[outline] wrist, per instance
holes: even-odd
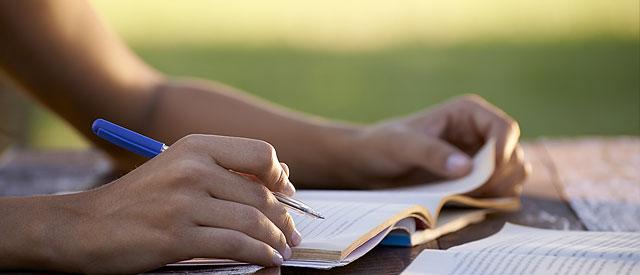
[[[359,167],[362,165],[360,158],[361,150],[359,149],[361,145],[359,141],[367,126],[361,125],[341,124],[333,127],[333,131],[325,131],[321,134],[322,146],[323,150],[327,155],[327,168],[332,176],[330,180],[333,185],[338,184],[336,187],[340,188],[351,187],[360,182],[362,178]]]
[[[0,247],[0,268],[22,268],[76,272],[80,271],[78,263],[79,259],[73,249],[69,249],[79,240],[72,236],[75,227],[72,209],[82,209],[75,206],[74,195],[66,195],[62,196],[42,196],[19,198],[8,198],[2,201],[2,223],[3,243]]]

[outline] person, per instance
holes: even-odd
[[[478,96],[465,95],[409,116],[391,119],[370,125],[360,125],[323,119],[281,108],[219,83],[193,79],[173,79],[155,70],[141,60],[104,24],[87,1],[0,1],[0,55],[2,71],[26,92],[70,123],[84,136],[110,155],[118,169],[131,172],[101,187],[76,194],[0,198],[0,267],[40,269],[89,273],[124,273],[145,271],[170,263],[195,257],[225,258],[268,266],[279,265],[291,255],[291,247],[300,243],[301,237],[290,216],[269,191],[277,191],[292,195],[296,192],[292,181],[305,188],[375,188],[419,183],[438,178],[464,177],[472,168],[470,157],[488,139],[496,140],[496,169],[490,181],[470,195],[485,197],[518,196],[528,168],[519,145],[519,126],[513,119]],[[170,144],[170,148],[147,162],[93,136],[89,127],[95,118],[104,118]]]

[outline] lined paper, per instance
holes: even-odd
[[[401,204],[369,203],[358,202],[338,201],[309,200],[304,203],[306,203],[324,215],[327,219],[312,219],[290,210],[297,228],[300,232],[302,236],[302,242],[297,248],[325,249],[337,251],[341,251],[345,249],[354,242],[362,237],[373,229],[385,223],[389,218],[402,212],[411,205]]]
[[[428,209],[431,214],[436,214],[439,206],[444,197],[455,194],[461,194],[476,189],[487,181],[493,173],[495,157],[495,143],[492,139],[484,145],[474,157],[474,167],[470,174],[464,177],[458,179],[397,188],[392,188],[380,190],[302,190],[298,191],[295,197],[303,201],[312,200],[350,201],[367,202],[378,202],[412,204],[418,204]]]
[[[445,251],[433,250],[425,250],[403,274],[542,274],[640,274],[640,233],[559,231],[539,229],[507,224],[500,232],[493,236],[482,240],[451,248]]]

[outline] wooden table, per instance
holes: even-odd
[[[543,228],[581,230],[587,229],[572,209],[565,197],[562,169],[572,169],[573,164],[565,159],[558,166],[558,159],[569,154],[579,154],[587,146],[607,152],[612,150],[616,153],[630,155],[635,159],[640,158],[640,138],[587,138],[564,140],[541,139],[524,143],[526,157],[532,165],[532,174],[526,182],[522,199],[522,208],[519,212],[492,214],[484,222],[470,226],[458,232],[446,235],[433,242],[411,248],[377,247],[360,259],[344,267],[324,271],[290,267],[261,269],[257,266],[215,267],[198,267],[162,268],[151,273],[205,273],[216,272],[238,274],[247,273],[274,274],[335,274],[350,273],[373,274],[399,274],[423,249],[432,248],[444,249],[488,236],[498,231],[505,222],[509,222]],[[106,182],[109,174],[109,164],[102,155],[94,151],[62,151],[50,152],[15,150],[8,150],[0,160],[0,196],[16,196],[36,194],[48,194],[68,190],[83,190]],[[602,163],[613,160],[602,157]],[[574,158],[577,163],[579,158]]]

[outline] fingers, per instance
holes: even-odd
[[[273,191],[283,193],[290,196],[295,195],[295,188],[288,178],[287,173],[278,160],[275,150],[269,143],[257,140],[233,137],[201,135],[190,135],[175,143],[178,146],[187,146],[198,152],[206,154],[212,158],[216,164],[227,169],[246,174],[255,175],[265,187]]]
[[[278,202],[266,185],[256,184],[254,174],[263,184],[267,177],[271,177],[272,187],[274,182],[283,182],[287,177],[286,169],[277,160],[275,153],[269,156],[270,160],[265,164],[266,157],[256,153],[263,149],[254,150],[267,143],[254,140],[235,138],[212,136],[190,136],[181,140],[172,146],[169,150],[187,150],[194,155],[202,157],[197,162],[199,167],[206,165],[207,169],[197,169],[189,168],[187,173],[190,181],[195,181],[206,190],[210,197],[250,206],[262,212],[285,236],[290,246],[298,245],[301,240],[300,234],[295,228],[292,217],[288,213],[282,204]],[[269,171],[259,173],[260,169]],[[261,161],[263,164],[254,164]],[[269,150],[273,151],[269,144]]]
[[[287,164],[283,162],[280,163],[288,179],[289,175],[290,177],[290,172],[289,168]]]
[[[390,149],[398,155],[399,159],[408,160],[411,164],[425,169],[440,176],[447,177],[459,177],[467,174],[471,170],[472,164],[469,156],[454,146],[440,139],[423,135],[411,131],[397,135],[394,139],[395,148]]]
[[[493,105],[478,96],[469,95],[462,98],[461,101],[464,109],[470,109],[470,119],[474,121],[478,129],[486,140],[493,138],[496,140],[496,164],[499,166],[507,162],[511,156],[518,142],[520,135],[520,130],[517,122]]]
[[[263,242],[279,251],[282,256],[286,259],[290,258],[292,253],[291,249],[287,244],[286,238],[280,229],[259,210],[251,206],[233,202],[215,199],[204,199],[200,204],[197,211],[193,213],[195,217],[195,222],[199,225],[233,230],[241,232],[256,240]]]
[[[519,137],[520,133],[519,130],[514,122],[503,121],[493,124],[490,131],[489,136],[496,139],[496,160],[498,167],[504,163],[509,160],[509,157],[513,152],[518,142]]]
[[[516,146],[516,148],[510,159],[501,169],[496,171],[490,180],[480,188],[470,194],[474,196],[487,197],[506,197],[519,196],[522,190],[522,184],[530,172],[530,165],[524,160],[524,152],[520,146]]]
[[[283,262],[283,258],[277,250],[275,250],[265,243],[255,239],[241,232],[227,229],[206,227],[201,226],[190,229],[191,242],[189,244],[189,253],[194,257],[202,257],[224,259],[229,259],[241,262],[255,263],[264,266],[280,266]]]
[[[279,228],[286,238],[287,242],[290,246],[295,246],[299,244],[301,240],[301,235],[296,229],[292,218],[281,203],[280,204],[266,187],[255,183],[248,180],[242,176],[232,172],[226,171],[218,171],[212,173],[210,176],[211,181],[207,186],[208,191],[212,197],[223,200],[231,201],[250,206],[262,212],[273,224]]]

